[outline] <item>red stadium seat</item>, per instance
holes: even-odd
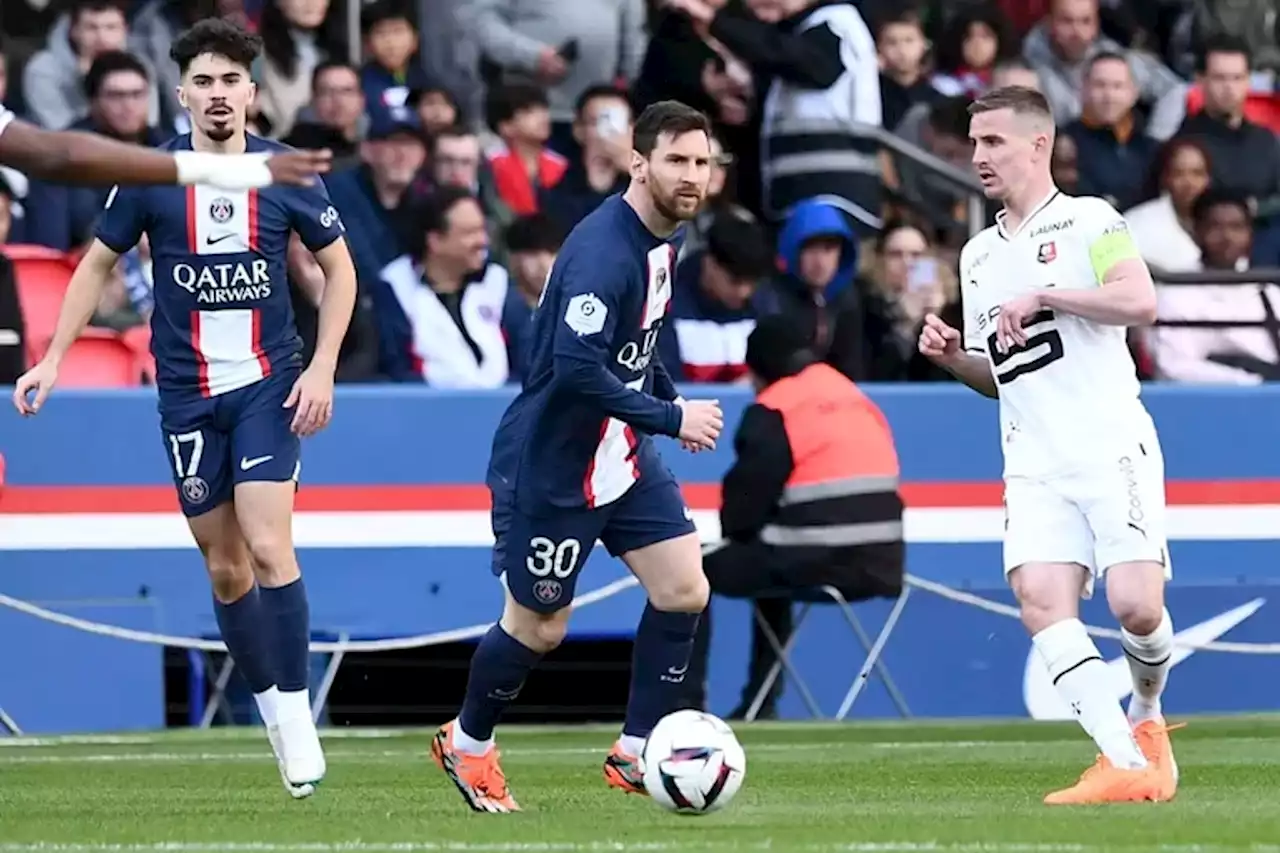
[[[142,384],[143,371],[134,349],[127,344],[119,334],[108,330],[88,329],[71,347],[61,363],[58,380],[58,387],[76,388],[138,387]],[[46,351],[49,341],[48,337],[41,342],[40,353]]]
[[[155,385],[156,379],[156,368],[155,361],[150,349],[151,334],[149,325],[144,324],[124,331],[121,335],[122,340],[134,354],[136,364],[143,381],[147,384]]]
[[[28,344],[28,363],[34,364],[38,357],[33,345],[40,344],[42,354],[45,343],[52,335],[63,297],[75,268],[74,262],[66,253],[39,246],[27,245],[5,245],[2,252],[14,263],[17,291],[25,325]]]

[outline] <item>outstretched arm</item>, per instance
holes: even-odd
[[[51,131],[14,119],[0,130],[0,161],[47,180],[71,183],[93,184],[186,185],[205,183],[231,190],[261,187],[279,183],[307,186],[314,182],[315,175],[328,171],[331,155],[327,152],[285,152],[268,158],[260,154],[224,155],[190,151],[166,152],[123,143],[96,134],[74,131]]]

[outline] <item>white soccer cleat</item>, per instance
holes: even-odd
[[[302,717],[268,727],[268,736],[277,759],[277,763],[283,784],[290,795],[296,799],[303,799],[312,795],[326,773],[326,763],[321,743],[313,721],[308,717]]]

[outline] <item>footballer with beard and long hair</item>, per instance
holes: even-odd
[[[692,451],[714,448],[724,420],[717,402],[681,400],[655,349],[671,301],[677,229],[696,215],[705,200],[711,169],[710,122],[704,114],[676,101],[652,104],[635,121],[628,190],[607,199],[573,229],[558,254],[527,332],[529,357],[525,383],[503,417],[495,435],[488,474],[495,539],[492,569],[503,581],[505,602],[500,621],[481,639],[473,658],[460,716],[437,731],[431,746],[432,755],[474,811],[501,813],[519,810],[498,761],[492,731],[538,661],[564,638],[578,574],[597,540],[625,563],[647,592],[648,602],[636,632],[630,696],[621,735],[603,762],[606,783],[625,792],[644,793],[640,755],[644,741],[659,719],[678,708],[697,623],[709,597],[697,533],[675,480],[660,458],[651,436],[665,434]]]

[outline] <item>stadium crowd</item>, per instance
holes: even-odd
[[[264,38],[254,130],[300,147],[332,149],[337,161],[325,184],[343,217],[359,276],[360,296],[339,369],[340,382],[419,382],[447,388],[495,387],[519,381],[524,360],[522,334],[563,235],[604,199],[626,186],[632,115],[654,100],[680,98],[716,119],[715,163],[707,207],[686,231],[660,353],[677,382],[734,382],[745,377],[746,338],[762,314],[787,314],[824,359],[857,382],[945,379],[914,347],[922,317],[934,311],[960,325],[955,257],[973,227],[970,191],[879,142],[885,131],[969,172],[968,102],[989,88],[1016,83],[1044,92],[1060,125],[1052,166],[1062,191],[1103,196],[1124,212],[1151,267],[1166,274],[1280,267],[1279,25],[1267,0],[455,0],[375,0],[360,7],[360,61],[350,57],[346,0],[4,0],[0,21],[0,102],[38,125],[84,129],[152,146],[187,130],[168,47],[176,33],[198,18],[224,14],[253,28]],[[48,342],[59,288],[91,236],[109,188],[48,184],[6,168],[0,174],[0,382],[12,382]],[[1144,378],[1248,384],[1272,379],[1280,369],[1280,289],[1260,274],[1257,285],[1160,285],[1161,320],[1218,322],[1216,327],[1173,326],[1135,332],[1131,340]],[[78,384],[145,382],[145,324],[152,298],[146,245],[124,257],[95,317]],[[312,345],[323,273],[295,238],[290,283],[301,336]]]

